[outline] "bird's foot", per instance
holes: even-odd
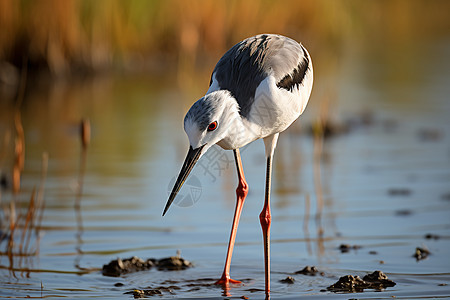
[[[238,280],[231,279],[229,276],[225,276],[223,275],[220,279],[215,282],[216,285],[228,286],[230,284],[241,284],[242,282]]]

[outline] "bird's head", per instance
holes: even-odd
[[[202,154],[206,152],[207,149],[221,140],[228,135],[229,130],[233,125],[233,123],[239,115],[237,102],[228,91],[221,90],[208,94],[194,103],[187,113],[184,120],[184,129],[188,137],[191,148],[196,149],[202,147]]]
[[[193,104],[187,113],[184,120],[184,129],[189,139],[190,147],[182,168],[167,202],[163,214],[165,214],[199,158],[212,146],[220,141],[227,136],[233,127],[233,123],[239,115],[239,110],[237,102],[228,91],[222,90],[210,93],[203,97]]]

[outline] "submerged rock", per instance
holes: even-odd
[[[103,276],[108,276],[117,277],[129,273],[151,269],[152,267],[156,267],[160,270],[182,270],[193,266],[192,263],[178,256],[163,258],[159,260],[152,258],[145,260],[135,256],[127,259],[123,259],[119,258],[115,260],[113,260],[107,264],[103,265],[102,272]]]
[[[327,288],[328,291],[339,292],[346,292],[351,293],[358,292],[362,292],[366,289],[382,290],[387,287],[391,287],[396,285],[396,283],[388,278],[383,272],[379,271],[374,271],[374,272],[363,277],[363,280],[358,276],[349,275],[343,276],[335,283]]]

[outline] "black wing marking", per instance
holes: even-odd
[[[289,74],[285,76],[277,83],[277,87],[285,89],[291,92],[294,88],[298,88],[302,83],[304,79],[309,68],[309,59],[307,55],[306,56],[306,52],[302,46],[305,55],[297,67]]]

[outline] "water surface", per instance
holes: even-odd
[[[450,131],[449,114],[450,42],[446,40],[422,47],[400,60],[386,52],[346,51],[339,68],[327,69],[317,56],[315,88],[309,106],[303,116],[281,136],[274,160],[272,204],[272,297],[277,300],[300,297],[337,299],[446,298],[450,297]],[[173,205],[165,217],[161,217],[171,180],[178,174],[188,146],[182,127],[183,115],[201,93],[181,91],[173,86],[168,78],[144,76],[121,76],[62,83],[27,92],[21,110],[26,146],[26,158],[21,192],[16,201],[19,206],[26,206],[33,188],[40,183],[42,152],[48,152],[49,167],[45,185],[45,208],[39,242],[34,240],[30,248],[39,250],[35,255],[9,258],[5,253],[6,242],[2,242],[0,293],[5,298],[133,298],[123,292],[166,285],[169,280],[180,287],[173,295],[164,292],[162,298],[223,298],[224,292],[220,287],[205,284],[221,275],[234,208],[236,179],[232,152],[213,147],[199,162],[191,176],[197,179],[194,203]],[[264,277],[262,236],[258,218],[264,195],[264,147],[260,140],[242,149],[244,168],[250,189],[241,218],[230,275],[245,282],[229,291],[229,297],[263,299]],[[112,259],[135,256],[160,258],[175,255],[177,251],[196,265],[193,269],[171,272],[152,270],[114,278],[102,276],[100,268]],[[362,276],[379,269],[398,284],[381,292],[368,290],[355,296],[321,291],[345,274]],[[81,156],[78,125],[81,118],[90,118],[92,138],[88,149],[81,206],[82,228],[78,222],[74,205],[77,195]],[[348,125],[349,131],[324,140],[322,147],[309,133],[309,127],[323,110],[320,104],[328,101],[328,114],[335,123]],[[0,103],[0,129],[3,135],[12,130],[13,106],[5,101]],[[8,180],[13,161],[10,140],[7,153],[2,159],[1,170]],[[315,265],[325,275],[312,277],[292,274],[307,265]],[[432,253],[427,259],[419,261],[412,257],[417,246],[426,248]],[[344,254],[338,249],[341,244],[357,245],[362,247]],[[2,190],[2,206],[12,200],[10,190]],[[297,281],[291,285],[279,283],[290,274]],[[417,63],[424,52],[429,53],[426,65]],[[438,235],[440,239],[424,239],[428,233]],[[319,208],[317,204],[322,198],[324,205],[318,219]],[[186,185],[182,190],[183,196],[192,191]],[[320,153],[320,162],[314,159],[315,151]]]

